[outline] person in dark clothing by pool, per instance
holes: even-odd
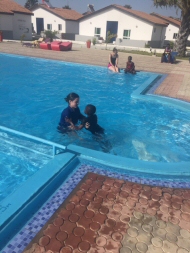
[[[118,60],[119,58],[117,49],[116,49],[114,46],[113,51],[109,56],[109,61],[108,66],[109,70],[113,71],[114,72],[120,72],[120,71],[118,67]]]
[[[84,128],[92,133],[95,141],[98,142],[103,152],[109,153],[112,148],[112,146],[109,140],[107,140],[105,135],[104,133],[104,129],[100,126],[98,125],[97,121],[98,121],[96,113],[96,108],[94,105],[88,104],[85,108],[85,109],[84,113],[88,116],[83,118],[81,125],[76,126],[69,120],[68,120],[71,126],[71,129],[76,130],[80,130]]]
[[[87,116],[83,121],[83,125],[85,126],[87,122],[89,127],[85,127],[86,129],[87,130],[91,132],[92,134],[103,133],[104,133],[104,129],[100,126],[99,126],[97,122],[98,122],[98,119],[96,113],[95,115],[96,111],[96,107],[94,105],[88,104],[86,107],[84,112]]]
[[[78,106],[80,98],[78,94],[74,93],[69,93],[65,99],[66,102],[68,102],[68,107],[66,108],[62,111],[60,120],[59,124],[57,128],[60,132],[66,132],[70,130],[74,130],[74,126],[78,123],[79,119],[82,122],[85,118],[85,116],[81,114],[80,110]]]
[[[75,126],[70,120],[71,128],[77,130],[82,130],[80,129],[84,128],[89,131],[93,134],[97,134],[102,133],[100,134],[104,133],[104,129],[100,126],[97,124],[98,118],[97,120],[97,115],[95,114],[96,110],[96,107],[94,105],[88,104],[85,108],[85,109],[84,113],[88,116],[83,118],[81,125],[77,126]]]

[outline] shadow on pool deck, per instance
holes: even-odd
[[[141,71],[154,72],[168,74],[167,78],[163,82],[157,89],[154,93],[163,96],[167,96],[190,102],[190,62],[182,60],[174,64],[160,63],[160,57],[140,55],[134,54],[129,54],[132,56],[136,66],[136,69]],[[88,49],[81,45],[77,44],[73,44],[72,51],[59,51],[45,50],[37,48],[22,47],[21,43],[15,42],[2,42],[0,45],[0,52],[11,54],[16,54],[28,56],[59,60],[64,61],[81,63],[95,65],[103,66],[107,66],[110,51],[105,49],[97,48],[92,48]],[[128,53],[119,52],[119,67],[124,68],[126,64],[127,59],[129,55]]]

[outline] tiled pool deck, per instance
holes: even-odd
[[[79,165],[79,166],[74,174],[68,180],[43,206],[24,227],[7,245],[2,251],[2,253],[35,253],[39,252],[44,253],[83,253],[164,253],[185,253],[190,252],[190,189],[182,189],[183,185],[165,182],[156,182],[149,180],[139,181],[138,178],[130,177],[109,171],[106,171],[101,168],[91,166],[87,164]],[[190,102],[190,73],[189,69],[190,65],[188,61],[180,61],[176,64],[160,64],[160,58],[133,54],[132,56],[138,70],[149,71],[167,74],[167,76],[163,83],[156,89],[155,93],[160,95],[173,97]],[[33,48],[22,47],[20,43],[8,42],[0,43],[0,52],[68,61],[107,66],[109,51],[97,49],[87,49],[74,44],[72,52],[61,52],[49,51]],[[124,67],[128,54],[124,53],[119,53],[120,61],[120,67]]]
[[[39,252],[56,253],[67,253],[71,252],[76,253],[84,252],[93,253],[100,253],[104,252],[111,253],[145,252],[152,253],[166,252],[171,253],[181,253],[190,252],[190,189],[172,189],[173,183],[145,179],[140,181],[138,177],[131,177],[125,174],[114,172],[110,170],[105,170],[104,166],[94,166],[84,162],[76,168],[75,172],[43,206],[33,217],[29,222],[13,239],[1,253]],[[157,187],[158,183],[163,186]]]
[[[124,253],[129,252],[146,252],[150,253],[157,252],[185,252],[185,250],[190,250],[190,229],[189,225],[190,218],[189,211],[190,203],[188,200],[190,196],[190,191],[186,190],[175,190],[167,188],[150,187],[93,173],[88,173],[69,198],[65,201],[28,246],[24,253],[45,251],[60,252],[87,252],[91,253],[100,252]],[[172,213],[177,209],[176,216]]]

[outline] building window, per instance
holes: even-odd
[[[52,24],[47,24],[47,30],[52,30]]]
[[[174,33],[173,35],[173,39],[177,39],[178,37],[178,33]]]
[[[58,24],[58,30],[61,31],[62,31],[62,24]]]
[[[123,39],[130,39],[131,30],[124,30],[123,33]]]
[[[154,28],[154,34],[156,32],[156,28]]]
[[[100,37],[101,33],[101,28],[96,28],[95,26],[95,34],[93,34],[97,36],[98,34]]]

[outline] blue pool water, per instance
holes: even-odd
[[[156,78],[158,74],[141,72],[134,76],[122,73],[118,74],[110,73],[107,68],[32,58],[10,55],[0,54],[0,69],[1,73],[0,84],[0,124],[13,129],[64,145],[74,144],[88,148],[97,150],[124,157],[146,161],[163,162],[174,162],[189,161],[190,155],[190,115],[187,111],[182,111],[171,106],[167,106],[157,102],[142,101],[131,98],[131,94],[147,80],[151,77]],[[91,103],[96,105],[99,123],[105,130],[105,137],[99,140],[85,129],[79,132],[63,135],[57,132],[56,128],[62,111],[67,105],[63,98],[70,92],[77,92],[80,96],[80,108],[83,113],[86,104]],[[5,172],[10,171],[9,175],[2,174],[3,181],[12,185],[12,175],[18,184],[29,176],[49,161],[46,157],[40,158],[36,161],[36,157],[30,154],[29,157],[35,160],[29,163],[25,163],[26,153],[11,147],[5,142],[1,141],[0,159]],[[25,168],[23,173],[20,173],[20,166]],[[7,135],[7,140],[14,138]],[[25,176],[21,179],[20,174]],[[12,161],[8,162],[9,157]]]
[[[152,73],[140,72],[136,75],[114,74],[109,72],[106,68],[77,64],[32,58],[14,56],[0,54],[1,61],[0,70],[2,74],[0,82],[0,111],[3,112],[0,116],[0,124],[7,127],[65,145],[71,143],[93,149],[98,150],[125,157],[147,161],[168,162],[172,162],[189,161],[190,155],[190,126],[189,128],[190,117],[189,113],[161,103],[136,100],[131,97],[131,93],[139,87],[151,76],[156,78],[157,74]],[[57,132],[56,129],[62,111],[67,105],[63,98],[70,92],[77,92],[80,96],[80,108],[83,113],[86,104],[91,103],[97,106],[97,113],[100,125],[105,128],[106,132],[104,139],[98,139],[85,130],[67,135],[63,135]]]

